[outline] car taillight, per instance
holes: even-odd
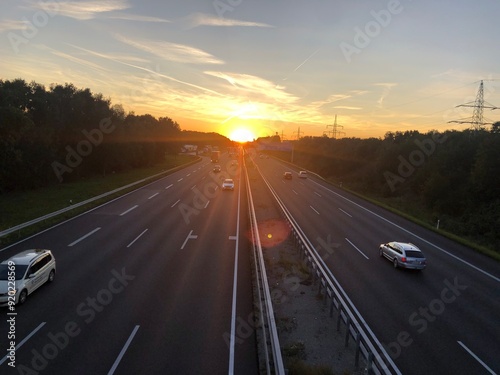
[[[401,262],[406,262],[407,260],[407,258],[406,257],[402,257],[401,260]]]

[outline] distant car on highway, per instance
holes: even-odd
[[[379,255],[388,259],[393,262],[394,268],[402,267],[402,268],[422,270],[426,267],[427,261],[421,250],[415,245],[410,243],[396,242],[390,242],[385,244],[381,244],[379,248]]]
[[[285,179],[290,179],[291,181],[292,177],[292,173],[290,172],[284,172],[283,177]]]
[[[215,165],[213,169],[213,172],[216,173],[221,172],[221,166],[219,165]]]
[[[234,190],[234,181],[231,179],[225,179],[223,183],[222,184],[222,190]]]
[[[32,249],[23,251],[4,261],[0,265],[0,306],[19,304],[23,304],[26,300],[28,295],[33,292],[46,282],[53,282],[56,271],[56,262],[54,257],[50,250],[40,249]]]
[[[299,178],[307,178],[307,172],[305,171],[300,171],[299,174]]]

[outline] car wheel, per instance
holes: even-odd
[[[51,281],[52,283],[55,277],[55,271],[53,270],[52,269],[49,275],[48,280],[49,284]]]
[[[383,251],[380,247],[379,249],[379,253],[380,257],[383,257]]]
[[[397,258],[394,258],[393,262],[394,268],[398,268],[398,262]]]
[[[19,297],[18,304],[21,305],[25,303],[27,298],[27,294],[28,294],[26,289],[23,289],[20,294]]]

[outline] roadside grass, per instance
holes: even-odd
[[[384,199],[367,196],[344,186],[342,189],[365,200],[394,213],[425,228],[442,235],[456,242],[473,249],[478,252],[498,261],[500,261],[500,252],[494,250],[476,243],[466,238],[457,235],[441,228],[437,229],[436,225],[431,225],[427,219],[428,214],[417,207],[412,210],[412,207],[408,206],[404,206],[397,200]],[[326,180],[324,180],[336,186],[338,185]],[[402,211],[403,208],[406,211]]]
[[[283,349],[283,353],[285,360],[285,365],[287,369],[287,374],[292,375],[336,375],[333,371],[329,366],[323,365],[310,365],[305,362],[306,354],[304,342],[300,341],[296,341],[287,345]]]
[[[165,171],[165,174],[159,175],[156,179],[161,178],[188,164],[197,161],[196,157],[185,155],[174,155],[167,157],[163,163],[152,167],[132,170],[121,173],[111,174],[104,176],[96,176],[78,181],[65,184],[61,184],[34,190],[8,193],[0,195],[0,231],[1,231],[62,209],[91,198],[143,179],[147,179],[142,183],[95,201],[39,223],[30,226],[0,238],[0,248],[5,246],[77,215],[146,184],[154,181],[146,178]]]
[[[421,207],[411,207],[410,205],[406,204],[397,199],[389,200],[385,200],[379,197],[367,196],[349,188],[344,184],[338,182],[331,178],[327,179],[317,174],[315,174],[326,182],[336,187],[344,190],[365,200],[405,218],[417,224],[442,235],[456,242],[468,247],[497,261],[500,261],[500,252],[492,248],[485,246],[479,244],[470,239],[465,238],[445,230],[441,228],[437,230],[436,225],[432,225],[428,223],[429,212],[424,212]],[[299,166],[279,157],[275,157],[285,163],[296,168],[303,168]]]

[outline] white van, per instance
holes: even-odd
[[[56,271],[56,264],[55,259],[50,250],[42,249],[33,249],[31,250],[26,250],[4,261],[0,265],[0,306],[16,304],[23,304],[26,300],[28,295],[37,289],[46,282],[53,282]]]

